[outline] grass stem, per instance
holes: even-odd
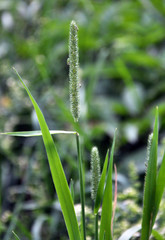
[[[2,210],[2,166],[1,168],[2,163],[0,160],[0,216],[1,218]]]
[[[98,240],[98,212],[95,216],[95,240]]]
[[[80,188],[80,196],[81,204],[82,224],[83,235],[83,239],[86,240],[86,236],[85,219],[85,202],[84,185],[83,180],[82,163],[82,157],[81,153],[80,138],[78,132],[76,135],[77,148],[78,158],[78,168],[79,172]]]

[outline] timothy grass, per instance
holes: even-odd
[[[77,131],[65,131],[49,130],[44,116],[39,106],[28,88],[16,69],[14,70],[28,95],[35,110],[41,131],[19,132],[14,132],[0,133],[3,135],[25,137],[42,136],[43,142],[45,147],[53,181],[61,207],[68,234],[70,240],[86,240],[86,231],[85,198],[83,170],[82,148],[80,142],[81,134]],[[155,122],[152,137],[149,138],[149,142],[147,150],[147,162],[143,201],[143,212],[140,226],[138,225],[133,228],[127,230],[118,238],[121,240],[129,240],[137,231],[141,231],[141,240],[148,240],[152,234],[155,238],[159,239],[164,238],[159,234],[153,228],[157,215],[165,186],[165,177],[164,173],[165,169],[165,154],[164,156],[159,171],[157,169],[158,130],[158,107],[156,107]],[[94,228],[95,228],[95,239],[104,240],[113,240],[113,228],[115,220],[114,215],[117,200],[116,199],[117,195],[116,191],[113,192],[113,180],[112,182],[115,145],[117,136],[117,132],[114,128],[114,136],[112,146],[108,149],[101,175],[101,177],[97,176],[97,184],[92,185],[94,186],[93,192],[95,193],[93,198],[94,202],[94,213],[96,216]],[[79,227],[74,206],[74,188],[72,182],[70,190],[61,161],[56,146],[56,142],[53,141],[52,134],[71,134],[75,135],[77,144],[78,170],[79,174],[80,188],[81,212],[81,226]],[[71,43],[69,60],[70,70],[70,78],[71,110],[74,119],[77,123],[80,117],[79,100],[78,58],[77,33],[77,27],[75,22],[72,22],[70,33],[71,34],[70,41],[75,40]],[[98,225],[98,212],[101,207],[100,227]],[[92,177],[95,178],[96,172],[92,172]],[[14,233],[15,238],[18,239],[20,238]],[[117,185],[114,186],[117,191]]]

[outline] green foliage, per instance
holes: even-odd
[[[157,168],[157,157],[158,137],[158,108],[156,108],[155,124],[154,126],[153,137],[149,141],[149,146],[150,144],[152,145],[148,147],[147,165],[145,181],[144,193],[143,208],[142,228],[141,236],[141,240],[148,240],[150,236],[152,229],[153,224],[152,224],[154,216],[154,212],[156,193],[156,188]]]
[[[36,128],[36,120],[32,119],[33,112],[24,92],[13,80],[9,68],[14,65],[25,79],[30,78],[34,93],[43,109],[50,129],[64,129],[68,130],[73,129],[79,132],[82,140],[86,177],[89,173],[89,165],[87,160],[93,141],[97,141],[101,155],[101,159],[106,150],[103,146],[107,146],[107,138],[112,140],[114,128],[118,127],[118,142],[117,146],[119,154],[117,158],[120,173],[118,179],[119,191],[123,192],[119,202],[115,221],[114,238],[118,238],[125,229],[129,229],[140,220],[141,196],[139,187],[135,188],[135,183],[130,189],[127,166],[124,160],[134,161],[138,176],[144,174],[144,165],[145,139],[150,129],[150,124],[153,118],[155,106],[159,104],[160,129],[164,129],[165,125],[164,116],[165,111],[164,96],[165,87],[164,80],[165,76],[164,65],[165,48],[164,43],[164,7],[162,1],[153,0],[149,1],[120,1],[91,1],[29,1],[11,1],[1,0],[0,4],[1,14],[1,30],[0,52],[1,66],[1,86],[0,97],[1,115],[0,128],[10,132],[9,135],[18,136],[41,136],[41,131],[28,132]],[[0,218],[0,232],[6,236],[10,228],[10,223],[15,222],[14,227],[20,236],[24,235],[20,224],[17,224],[20,216],[28,216],[21,219],[22,224],[29,233],[29,240],[31,234],[29,229],[35,227],[35,223],[40,215],[46,215],[49,220],[47,224],[43,224],[43,232],[40,230],[41,239],[66,239],[66,234],[63,223],[60,218],[61,214],[54,199],[54,190],[47,165],[44,158],[44,153],[41,141],[35,138],[31,139],[19,139],[4,137],[0,139],[0,150],[1,154],[0,165],[0,176],[2,176],[2,189],[11,194],[9,203],[7,194],[2,196],[2,202],[8,205],[12,212],[5,211]],[[68,69],[66,65],[68,52],[68,31],[70,19],[75,19],[79,26],[80,66],[80,78],[82,82],[81,93],[83,110],[81,108],[81,127],[72,121],[72,117],[68,109]],[[75,203],[79,200],[77,185],[78,178],[77,165],[75,160],[76,150],[72,135],[67,136],[58,134],[56,144],[62,160],[67,179],[73,176],[75,185]],[[152,225],[155,220],[164,188],[164,180],[163,176],[164,164],[163,159],[160,171],[156,177],[156,197]],[[96,201],[94,209],[97,213],[102,201],[106,176],[106,168],[103,177],[100,181]],[[163,226],[164,220],[163,216],[164,208],[164,201],[160,208],[160,214],[157,223],[158,232]],[[15,218],[14,213],[18,197],[23,195],[19,216]],[[8,28],[4,22],[6,13],[13,22]],[[87,177],[86,182],[86,205],[90,204]],[[128,182],[127,186],[122,183],[121,176]],[[6,182],[12,182],[13,186],[5,186]],[[56,217],[54,217],[54,205],[56,209]],[[17,131],[19,130],[29,131],[22,133]],[[12,169],[12,174],[5,174]],[[160,140],[159,149],[163,145]],[[88,221],[89,214],[85,220]],[[18,182],[23,184],[18,186]]]
[[[69,188],[67,182],[63,168],[54,143],[43,115],[38,105],[31,94],[29,90],[19,75],[16,70],[15,71],[18,76],[20,81],[24,87],[28,94],[35,109],[38,119],[42,133],[42,135],[47,154],[53,180],[61,206],[66,225],[70,239],[71,240],[76,240],[80,239],[80,235],[79,231],[73,203]]]
[[[164,240],[165,238],[155,230],[152,230],[152,234],[156,240]]]
[[[118,240],[127,240],[131,239],[133,235],[141,229],[141,226],[140,225],[136,225],[132,227],[131,228],[126,230],[120,237]]]
[[[165,173],[164,175],[165,171],[165,155],[164,153],[162,161],[158,174],[156,182],[156,187],[155,202],[153,216],[152,224],[153,226],[158,212],[160,203],[163,196],[163,194],[165,187]]]
[[[16,240],[20,240],[20,239],[14,231],[12,231]]]
[[[32,131],[16,132],[12,132],[0,133],[2,135],[6,135],[20,137],[29,137],[42,136],[42,131],[38,131],[40,130],[36,131]],[[70,131],[65,131],[55,130],[51,130],[49,131],[51,135],[58,134],[76,134],[76,132]]]
[[[104,193],[103,198],[102,209],[101,220],[100,231],[99,240],[102,240],[105,236],[105,240],[111,240],[112,238],[111,226],[112,214],[113,210],[112,205],[113,198],[112,197],[112,176],[113,162],[114,150],[115,146],[116,132],[115,133],[112,145],[110,157],[110,163],[108,169],[106,184]]]

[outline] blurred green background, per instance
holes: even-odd
[[[81,135],[85,173],[88,234],[93,234],[92,202],[90,198],[90,151],[93,144],[99,147],[102,167],[107,149],[111,143],[115,128],[118,128],[117,144],[115,158],[118,170],[118,177],[119,199],[116,217],[115,236],[119,237],[120,233],[139,221],[141,217],[143,184],[145,168],[147,138],[153,126],[155,107],[159,105],[160,123],[160,139],[159,156],[162,156],[164,144],[165,118],[165,2],[154,0],[69,0],[25,0],[0,0],[0,132],[9,131],[37,130],[39,127],[34,110],[26,94],[13,71],[12,66],[16,68],[27,84],[42,110],[45,116],[50,129],[59,130],[71,130],[78,129]],[[15,230],[22,240],[39,240],[68,239],[59,204],[53,186],[41,137],[29,138],[0,137],[1,195],[0,208],[1,212],[0,225],[0,238],[4,240],[14,239],[11,231]],[[68,73],[68,48],[69,26],[71,20],[75,20],[78,24],[81,86],[80,92],[81,102],[81,112],[80,127],[74,124],[69,108]],[[79,187],[78,183],[76,145],[74,136],[56,136],[55,140],[69,183],[71,178],[74,180],[76,211],[79,215]],[[165,230],[162,226],[165,220],[161,212],[158,224],[160,231],[165,234]],[[164,201],[161,208],[165,210]]]

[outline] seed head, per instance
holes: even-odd
[[[148,162],[150,157],[150,151],[153,138],[153,133],[151,133],[148,137],[147,151],[146,161],[145,166],[147,171]]]
[[[79,118],[80,114],[80,108],[79,85],[79,79],[78,75],[79,67],[79,61],[78,42],[78,28],[75,22],[76,21],[72,21],[70,25],[69,45],[69,82],[70,100],[70,104],[71,112],[75,122],[77,122]]]
[[[94,200],[95,202],[98,186],[100,178],[100,162],[99,153],[97,147],[93,147],[91,151],[91,196],[92,200]]]

